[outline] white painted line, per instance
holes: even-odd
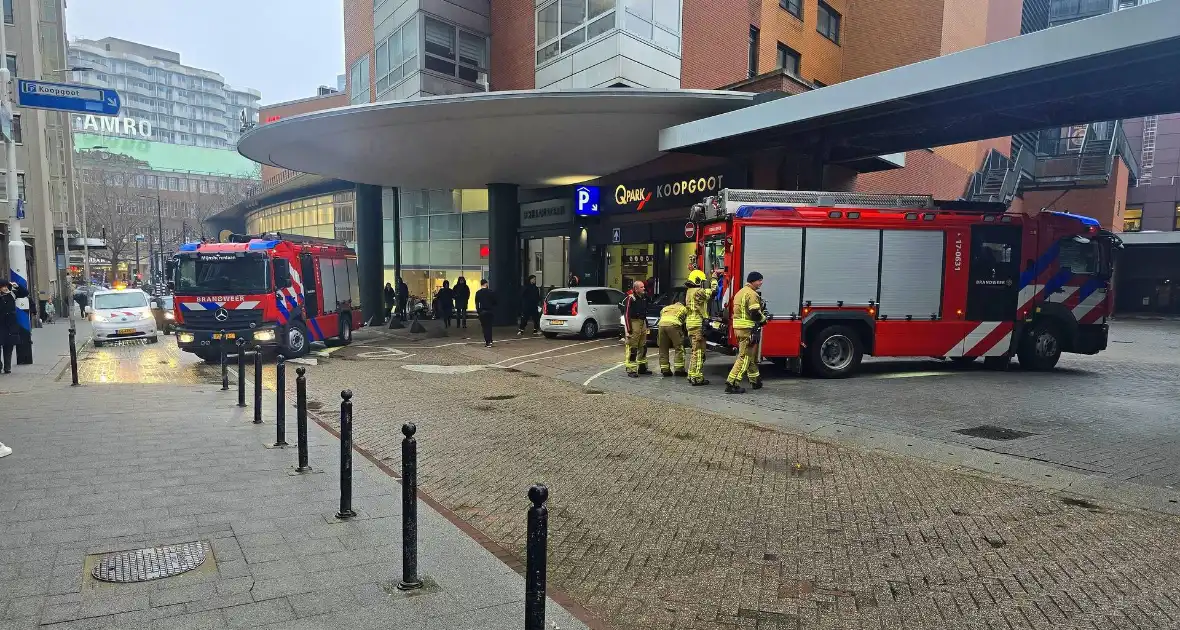
[[[927,371],[925,372],[909,372],[891,373],[874,375],[869,377],[871,379],[891,379],[921,377],[942,376],[949,376],[962,374],[966,372],[938,371]]]
[[[605,369],[599,372],[592,376],[583,383],[583,387],[587,387],[594,380],[604,375],[613,370],[623,366],[623,363],[619,363],[611,367]]]
[[[605,345],[575,352],[557,355],[543,356],[525,360],[504,367],[513,368],[528,363],[544,360],[560,358],[605,349],[613,349],[617,350],[612,343],[612,345]]]
[[[557,347],[546,350],[504,359],[492,365],[497,365],[508,362],[544,354],[556,351],[597,342],[599,340],[591,340]]]

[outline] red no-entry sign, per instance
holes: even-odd
[[[691,222],[685,223],[684,231],[685,237],[689,239],[695,239],[696,229],[695,223]]]

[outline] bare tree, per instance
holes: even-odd
[[[135,235],[141,233],[150,225],[145,204],[134,184],[136,161],[122,156],[112,155],[103,160],[100,168],[88,168],[89,164],[84,162],[82,166],[82,185],[85,189],[87,228],[90,237],[102,237],[106,243],[106,249],[91,249],[91,255],[109,264],[112,275],[116,274],[120,263],[128,259],[129,249],[135,246]]]

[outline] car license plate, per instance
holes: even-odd
[[[236,337],[236,333],[226,333],[224,337],[226,339],[233,339]],[[213,339],[218,340],[222,339],[222,333],[213,333],[212,336]]]
[[[566,320],[550,320],[549,324],[553,325],[558,326],[563,326],[566,324]]]
[[[133,328],[125,328],[123,329],[118,329],[116,333],[122,335],[127,334],[135,334],[136,330]]]

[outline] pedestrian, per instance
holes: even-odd
[[[686,306],[679,302],[673,302],[661,309],[658,324],[658,336],[659,362],[662,376],[666,377],[675,376],[686,376],[685,366],[684,335],[685,318],[688,310]],[[670,353],[674,354],[670,361]]]
[[[85,312],[89,299],[88,293],[87,295],[84,285],[78,287],[75,291],[73,297],[79,308],[79,317],[84,318],[86,314]]]
[[[23,329],[18,318],[19,311],[16,300],[28,296],[27,290],[15,283],[0,283],[0,370],[5,374],[11,374],[13,349],[20,342],[23,334]]]
[[[456,328],[467,328],[468,312],[467,314],[470,297],[470,289],[464,277],[459,276],[453,289],[454,301],[454,315],[456,322]]]
[[[686,325],[692,349],[690,362],[688,368],[688,380],[691,386],[709,385],[709,381],[705,379],[703,370],[706,356],[706,340],[702,323],[708,318],[708,305],[712,295],[719,285],[716,279],[720,274],[719,270],[714,272],[714,279],[709,288],[703,287],[707,278],[702,270],[692,270],[687,281],[686,304],[687,310]]]
[[[408,299],[408,287],[400,276],[397,280],[398,283],[396,291],[396,312],[402,321],[405,321],[408,313],[406,312]]]
[[[492,336],[494,317],[494,312],[497,305],[497,298],[495,294],[488,286],[488,280],[482,278],[480,283],[481,287],[475,294],[474,303],[478,318],[482,329],[486,347],[492,347],[493,343]]]
[[[521,291],[520,302],[520,320],[518,332],[518,336],[524,334],[527,323],[531,320],[533,324],[533,335],[540,334],[539,326],[541,313],[540,308],[541,298],[535,275],[530,275],[526,284]]]
[[[732,326],[738,342],[738,355],[728,376],[725,393],[730,394],[743,394],[746,390],[741,385],[742,379],[747,375],[753,390],[761,389],[762,383],[757,363],[758,329],[765,320],[761,299],[758,292],[763,282],[763,274],[752,270],[747,277],[747,284],[734,295],[732,306]]]
[[[633,281],[632,290],[623,301],[623,320],[626,336],[624,367],[628,376],[635,378],[641,375],[650,373],[647,367],[646,353],[647,335],[646,314],[649,307],[649,301],[643,281]]]
[[[580,281],[579,277],[575,274],[571,274],[569,280],[568,286],[571,288],[575,288],[580,286]]]
[[[454,303],[454,295],[448,280],[444,280],[442,286],[435,295],[436,311],[437,317],[443,320],[445,328],[449,328],[450,326]]]
[[[391,283],[387,282],[384,288],[385,315],[385,319],[388,320],[396,305],[396,292]]]

